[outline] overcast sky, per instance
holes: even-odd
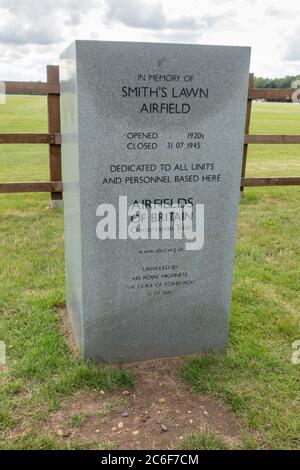
[[[252,47],[252,58],[251,69],[256,75],[271,76],[281,76],[300,73],[300,0],[180,0],[38,0],[0,0],[0,80],[45,80],[45,65],[58,63],[60,53],[75,39],[124,40],[129,41],[198,43],[202,44],[245,45]]]

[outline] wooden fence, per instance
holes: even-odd
[[[257,135],[249,134],[252,100],[261,99],[290,100],[295,92],[293,88],[288,89],[254,88],[254,74],[249,74],[249,84],[246,119],[244,147],[241,180],[241,190],[243,191],[245,186],[275,186],[300,185],[300,177],[259,177],[247,178],[245,177],[247,160],[248,144],[300,144],[300,135]]]
[[[51,207],[61,207],[62,203],[62,195],[63,189],[61,163],[61,139],[60,116],[60,97],[59,66],[47,65],[47,82],[17,82],[5,81],[5,90],[6,94],[18,94],[47,95],[48,133],[12,134],[0,134],[0,144],[45,144],[49,145],[49,167],[50,181],[30,182],[18,182],[0,183],[0,193],[35,192],[51,192]]]
[[[6,94],[26,94],[47,95],[48,111],[48,133],[23,134],[0,134],[0,144],[49,144],[50,181],[34,182],[20,182],[0,183],[0,193],[35,192],[51,192],[51,207],[59,207],[61,204],[63,188],[61,165],[60,99],[59,66],[47,65],[47,82],[5,82]],[[300,144],[300,135],[253,135],[249,134],[252,100],[259,99],[273,99],[287,100],[292,98],[295,89],[261,89],[253,87],[254,76],[250,73],[245,132],[243,159],[241,181],[241,190],[248,186],[300,185],[300,177],[260,177],[246,178],[246,171],[248,144]]]

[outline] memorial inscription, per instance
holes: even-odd
[[[101,362],[132,361],[204,351],[225,351],[228,337],[232,282],[249,69],[250,48],[239,47],[87,41],[76,41],[61,55],[61,77],[62,145],[64,190],[67,302],[76,340],[85,358]]]

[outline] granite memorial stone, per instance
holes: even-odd
[[[85,358],[100,362],[133,361],[198,352],[225,351],[228,339],[232,284],[248,83],[250,49],[245,47],[87,41],[75,41],[61,56],[61,95],[67,301],[76,340]],[[178,229],[184,225],[187,234],[176,232],[175,225]]]

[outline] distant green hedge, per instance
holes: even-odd
[[[290,76],[288,75],[283,78],[271,78],[255,77],[254,80],[254,84],[255,88],[291,88],[292,84],[292,82],[296,80],[300,80],[300,75]]]

